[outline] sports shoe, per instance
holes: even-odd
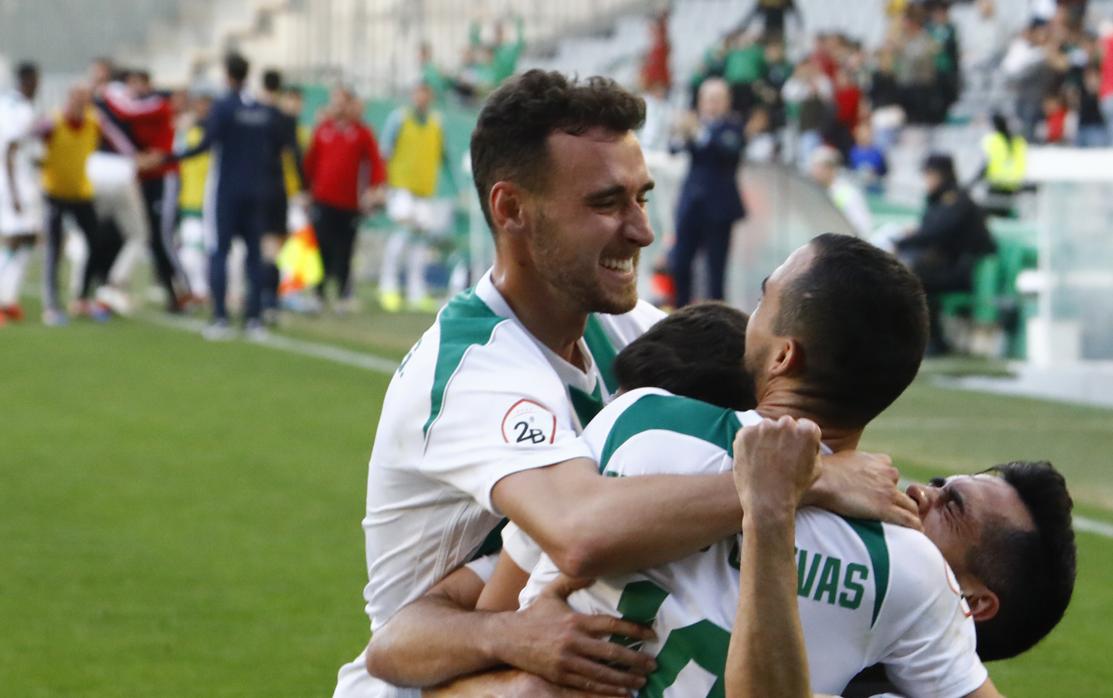
[[[246,322],[244,331],[246,340],[253,342],[265,342],[270,336],[270,332],[259,319],[253,319]]]
[[[383,310],[390,313],[395,313],[400,312],[403,306],[403,300],[402,295],[398,292],[382,292],[380,295],[380,304]]]
[[[88,317],[98,323],[104,323],[111,319],[111,312],[107,306],[101,303],[93,301],[87,304],[86,309]]]
[[[68,318],[65,313],[57,309],[46,309],[42,315],[42,321],[45,326],[52,327],[60,327],[68,324]]]
[[[215,320],[202,330],[202,336],[205,340],[217,342],[233,340],[236,336],[236,330],[230,326],[227,320],[222,319]]]
[[[118,315],[125,316],[131,314],[133,307],[132,303],[128,295],[120,289],[110,285],[100,286],[96,293],[96,300]]]
[[[0,316],[4,316],[8,320],[18,322],[24,320],[25,315],[21,306],[17,304],[13,304],[0,309]]]

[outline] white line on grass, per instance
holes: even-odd
[[[396,370],[398,362],[380,356],[344,349],[326,344],[296,339],[280,335],[270,334],[267,339],[252,343],[262,346],[330,361],[379,373],[390,374]],[[167,328],[198,333],[204,328],[206,322],[196,319],[143,312],[134,317]],[[1072,518],[1076,531],[1091,533],[1107,538],[1113,539],[1113,524],[1076,515]],[[900,485],[902,489],[906,488],[911,482],[902,479]]]
[[[345,349],[331,345],[292,338],[271,333],[266,339],[250,342],[256,345],[326,360],[375,372],[389,375],[395,371],[399,362],[381,356]],[[145,312],[135,315],[136,318],[163,327],[196,333],[200,333],[206,323],[198,319],[179,317]]]

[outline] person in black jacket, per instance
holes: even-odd
[[[986,225],[984,213],[958,185],[952,157],[942,154],[928,155],[923,167],[927,188],[927,205],[919,227],[897,242],[897,254],[920,278],[928,298],[931,326],[928,354],[946,354],[947,346],[941,332],[939,313],[939,298],[942,293],[971,290],[974,266],[980,258],[996,251],[996,245]]]
[[[702,251],[706,265],[708,289],[704,299],[719,300],[724,298],[726,264],[733,225],[746,214],[737,182],[738,172],[745,146],[745,135],[742,123],[730,110],[730,93],[726,82],[716,77],[705,81],[700,87],[698,117],[692,114],[682,126],[682,135],[671,144],[674,151],[687,150],[690,155],[690,167],[680,195],[677,209],[676,240],[670,256],[670,268],[676,287],[676,307],[682,307],[692,301],[692,267],[696,255]]]

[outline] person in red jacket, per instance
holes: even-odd
[[[157,276],[167,295],[167,307],[170,312],[180,312],[191,297],[187,276],[178,258],[173,238],[176,225],[178,193],[178,169],[176,163],[168,162],[139,173],[142,194],[146,204],[150,233],[150,248],[154,259]],[[114,82],[107,85],[103,92],[104,103],[113,118],[126,126],[139,150],[146,152],[168,153],[173,151],[175,113],[170,97],[153,89],[149,72],[142,70],[129,72],[126,83]]]
[[[365,205],[380,201],[387,173],[376,139],[370,128],[362,122],[362,103],[349,88],[339,87],[333,91],[327,117],[317,126],[304,160],[304,170],[313,202],[312,220],[317,237],[326,276],[317,291],[324,298],[326,285],[331,278],[337,283],[338,310],[351,310],[350,269],[362,199]]]

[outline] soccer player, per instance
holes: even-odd
[[[450,173],[441,114],[431,108],[433,93],[431,87],[423,83],[413,89],[410,107],[399,107],[389,117],[384,128],[383,149],[388,161],[389,182],[391,189],[387,205],[387,213],[398,228],[387,241],[380,273],[380,303],[387,312],[396,312],[402,309],[403,298],[399,290],[401,259],[406,256],[406,302],[412,309],[427,310],[436,309],[426,287],[425,278],[431,237],[444,232],[442,221],[437,221],[434,199],[441,170]]]
[[[208,260],[204,219],[204,208],[206,184],[211,163],[211,154],[201,154],[180,163],[179,174],[181,185],[179,195],[180,227],[179,231],[180,245],[179,255],[192,292],[198,298],[208,298]],[[199,93],[192,96],[190,108],[177,129],[179,142],[175,147],[184,150],[200,143],[204,135],[203,125],[211,110],[213,100],[209,94]]]
[[[653,239],[644,207],[652,183],[634,133],[644,116],[644,102],[605,78],[572,83],[558,73],[529,71],[495,91],[482,110],[472,140],[472,166],[480,201],[495,238],[496,262],[474,289],[453,299],[400,365],[387,392],[370,461],[364,526],[369,582],[365,588],[366,609],[375,630],[446,575],[483,550],[485,540],[497,544],[496,528],[505,515],[516,522],[570,573],[583,576],[643,569],[690,553],[739,531],[741,517],[731,475],[603,479],[577,435],[618,389],[610,366],[616,353],[660,319],[663,314],[636,298],[637,253]],[[913,502],[899,498],[890,478],[849,504],[891,519],[912,518]],[[335,696],[398,695],[398,690],[369,676],[363,655],[341,669]],[[859,477],[862,472],[892,472],[882,459],[857,454],[825,460],[826,478]],[[842,486],[823,478],[814,490],[821,500],[842,494]],[[466,611],[443,610],[444,634]],[[519,644],[507,652],[528,651]]]
[[[978,476],[910,488],[928,537],[911,530],[806,509],[796,523],[801,611],[817,688],[838,693],[862,667],[884,660],[895,682],[910,695],[995,695],[974,650],[974,620],[978,621],[978,650],[984,660],[1013,656],[1031,646],[1058,622],[1069,600],[1075,574],[1069,500],[1062,478],[1046,464],[1012,464],[995,469],[1002,478]],[[730,445],[741,427],[782,415],[809,416],[823,425],[826,445],[839,449],[856,444],[863,423],[885,406],[879,397],[912,378],[926,339],[926,311],[920,286],[896,260],[849,236],[822,236],[793,256],[767,280],[765,296],[745,334],[746,363],[757,380],[758,412],[735,413],[729,387],[745,384],[742,356],[744,318],[731,318],[729,309],[697,307],[664,320],[618,356],[615,368],[627,390],[589,425],[583,436],[605,473],[620,477],[653,473],[718,472],[730,469]],[[721,592],[738,586],[737,538],[733,536],[695,555],[639,574],[608,577],[569,598],[574,608],[584,613],[621,615],[627,620],[652,623],[659,639],[644,645],[658,660],[643,695],[658,695],[671,685],[681,695],[702,695],[721,681],[736,595]],[[369,667],[383,667],[375,653],[396,643],[404,629],[390,623],[371,643]],[[508,526],[505,552],[523,568],[531,568],[530,547]],[[534,570],[525,600],[553,581],[559,570],[546,558]],[[833,356],[861,387],[847,394],[848,379],[831,372]],[[883,303],[865,303],[879,281],[892,291]],[[734,360],[701,356],[703,346],[734,353]],[[439,670],[448,666],[452,647],[442,647]],[[699,401],[648,387],[664,385]],[[508,608],[504,603],[479,600],[484,608]],[[692,661],[702,669],[681,671]]]
[[[30,147],[34,139],[34,113],[32,103],[38,88],[39,74],[37,66],[31,63],[21,63],[15,69],[17,88],[0,94],[0,326],[8,320],[17,321],[24,319],[19,300],[20,292],[26,268],[31,256],[42,219],[41,193],[35,175]]]

